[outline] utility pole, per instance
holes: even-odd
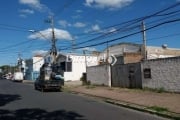
[[[75,50],[75,40],[72,40],[72,51],[74,54]]]
[[[53,16],[50,16],[50,20],[48,21],[51,25],[52,31],[52,38],[51,42],[52,40],[52,45],[51,49],[50,54],[52,58],[52,63],[55,64],[56,62],[57,50],[56,45],[56,41],[54,27],[54,21]]]
[[[83,50],[83,53],[85,57],[85,62],[86,74],[87,72],[87,56],[86,58],[87,54],[86,56],[86,50]]]
[[[110,62],[108,62],[109,56],[109,45],[107,40],[107,51],[106,60],[106,64]]]
[[[22,68],[21,70],[22,66],[22,62],[21,55],[19,52],[18,57],[18,64],[19,72],[22,72]]]
[[[142,24],[142,29],[143,39],[143,54],[144,60],[147,60],[147,56],[146,43],[146,30],[144,21],[143,20],[141,26]]]

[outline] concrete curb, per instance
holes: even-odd
[[[24,80],[21,82],[26,83],[33,84],[35,82],[31,80]]]
[[[117,105],[123,107],[132,109],[137,110],[143,112],[149,113],[151,114],[155,114],[159,116],[172,119],[176,120],[180,120],[180,114],[175,113],[168,111],[167,111],[164,113],[160,112],[150,109],[148,109],[148,107],[135,104],[126,102],[127,101],[118,101],[107,97],[103,97],[89,94],[81,92],[73,91],[69,90],[71,91],[67,91],[73,94],[77,94],[84,95],[86,96],[95,98],[100,99],[105,102],[108,103],[115,105]]]

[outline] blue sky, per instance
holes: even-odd
[[[23,59],[31,58],[34,54],[43,53],[50,50],[51,46],[51,34],[50,24],[44,21],[50,18],[48,17],[53,15],[54,21],[55,33],[57,41],[57,50],[63,52],[68,52],[72,51],[72,44],[75,49],[75,52],[82,52],[82,49],[94,50],[101,51],[106,48],[107,43],[103,44],[105,42],[109,41],[108,45],[111,45],[122,42],[129,42],[142,43],[142,34],[140,33],[130,36],[129,35],[141,31],[141,21],[136,21],[133,23],[127,23],[125,22],[146,16],[151,15],[172,5],[177,4],[180,2],[179,0],[1,0],[0,9],[1,18],[0,21],[0,40],[1,44],[0,49],[0,65],[13,65],[17,62],[18,54],[20,54]],[[163,44],[167,44],[171,48],[180,48],[180,25],[179,21],[171,22],[180,18],[180,5],[177,5],[154,16],[149,17],[144,20],[147,29],[165,22],[170,22],[151,29],[146,32],[147,38],[147,46],[160,46]],[[38,32],[34,33],[29,31],[34,30]]]

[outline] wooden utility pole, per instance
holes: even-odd
[[[143,39],[143,54],[144,60],[147,60],[147,56],[146,43],[146,30],[144,21],[143,20],[141,26],[142,24],[142,29]]]
[[[22,60],[20,52],[18,55],[18,66],[19,72],[22,72]]]
[[[87,56],[86,58],[87,54],[86,56],[86,50],[83,50],[83,53],[85,57],[85,65],[86,71],[85,71],[87,74]]]
[[[49,21],[51,25],[52,31],[52,45],[51,49],[50,54],[51,55],[53,60],[52,61],[53,64],[57,63],[56,62],[57,50],[56,45],[56,41],[54,27],[54,20],[52,16],[50,16],[50,21]]]

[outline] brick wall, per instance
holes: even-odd
[[[180,57],[174,57],[172,58],[168,58],[160,59],[150,60],[142,62],[142,86],[143,88],[147,87],[149,88],[160,89],[162,88],[168,91],[175,92],[180,92]],[[145,77],[144,75],[145,69],[151,71],[149,71],[151,75],[150,74],[150,78],[143,78]]]
[[[124,64],[131,63],[136,63],[141,61],[143,57],[141,54],[142,53],[125,53],[123,54],[124,58]]]

